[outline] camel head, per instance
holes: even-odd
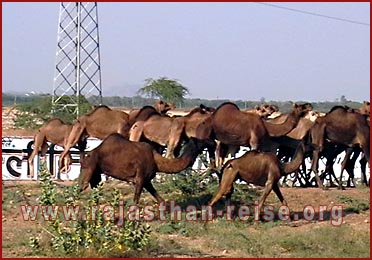
[[[277,106],[266,104],[268,103],[263,103],[259,105],[256,105],[254,108],[255,113],[259,115],[262,118],[266,118],[273,114],[273,113],[278,111],[279,110]]]
[[[157,111],[161,114],[165,114],[168,111],[176,108],[175,104],[173,103],[168,103],[164,101],[160,100],[159,100],[155,102],[154,106]]]
[[[305,115],[308,111],[312,111],[313,109],[313,105],[312,107],[311,103],[307,103],[301,104],[294,103],[293,106],[293,111],[294,111],[300,115],[298,116],[302,116],[301,117]]]
[[[216,109],[212,107],[208,107],[202,104],[200,104],[199,108],[204,112],[202,113],[208,114],[212,114]]]
[[[370,113],[370,102],[368,101],[364,101],[361,108],[360,109],[360,113],[365,115],[369,115]]]
[[[320,113],[315,111],[309,111],[305,114],[304,118],[305,118],[313,122],[315,122],[315,121],[320,115]]]

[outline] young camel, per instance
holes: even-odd
[[[34,137],[34,146],[33,151],[28,159],[29,168],[30,172],[30,177],[33,178],[35,169],[34,168],[34,158],[39,152],[41,156],[44,157],[47,151],[48,147],[47,141],[53,144],[63,147],[72,129],[72,125],[63,124],[65,123],[61,120],[56,118],[50,120],[44,125],[40,128]],[[64,160],[64,165],[60,171],[61,172],[68,172],[72,161],[71,155],[68,153]]]
[[[250,151],[241,157],[230,160],[223,165],[222,172],[222,179],[217,193],[208,205],[212,206],[225,195],[228,205],[230,202],[233,191],[233,184],[238,178],[250,183],[261,186],[265,186],[264,191],[259,201],[258,212],[259,212],[271,190],[273,190],[283,205],[288,205],[280,191],[278,183],[280,178],[296,170],[300,165],[303,159],[304,151],[304,145],[301,141],[297,149],[295,158],[289,163],[281,164],[274,153],[264,152]]]
[[[174,159],[166,159],[159,154],[152,148],[150,144],[142,142],[133,142],[126,139],[122,136],[116,133],[109,136],[96,148],[86,154],[81,163],[81,173],[79,177],[79,182],[81,190],[85,190],[90,184],[92,188],[96,187],[101,180],[101,172],[112,177],[129,182],[134,183],[135,189],[134,201],[137,205],[143,188],[149,191],[159,204],[163,200],[152,185],[151,181],[155,176],[157,172],[172,173],[177,173],[192,165],[199,153],[204,147],[203,143],[194,138],[187,144],[181,157]]]

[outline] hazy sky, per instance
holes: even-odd
[[[267,100],[318,101],[333,101],[343,95],[348,99],[356,101],[370,100],[370,27],[263,5],[256,3],[98,3],[99,28],[102,74],[102,87],[104,96],[112,95],[131,96],[143,85],[146,78],[157,78],[164,76],[178,80],[191,91],[191,98],[259,100],[263,97]],[[2,33],[3,75],[2,84],[3,92],[16,91],[38,91],[52,93],[59,10],[59,2],[54,3],[3,3]],[[274,3],[281,6],[319,14],[370,23],[370,3]]]

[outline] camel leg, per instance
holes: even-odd
[[[37,154],[42,150],[42,146],[44,145],[45,141],[45,136],[41,135],[40,130],[39,131],[35,136],[34,139],[34,148],[29,158],[28,159],[29,168],[30,172],[30,177],[33,178],[34,176],[35,169],[34,168],[34,159]]]
[[[65,144],[64,145],[64,150],[61,154],[59,161],[59,167],[60,169],[63,168],[64,158],[69,152],[70,148],[74,145],[80,140],[85,128],[85,126],[78,120],[73,126],[71,131]]]
[[[140,139],[143,133],[144,127],[144,121],[139,121],[134,123],[129,132],[129,139],[130,141],[134,141],[138,142]]]
[[[315,150],[314,148],[313,155],[312,166],[311,170],[314,172],[316,181],[317,183],[319,188],[323,188],[323,186],[322,181],[321,181],[318,173],[319,157],[320,150],[321,149],[317,148]]]
[[[216,156],[215,155],[216,159],[216,166],[219,170],[222,166],[222,162],[225,154],[224,155],[225,151],[224,148],[225,148],[223,144],[219,141],[217,139],[216,144],[216,148],[215,152]]]
[[[217,164],[215,154],[216,146],[216,142],[215,142],[211,140],[206,140],[207,148],[209,156],[210,164],[209,168],[213,168],[212,169],[217,167]]]
[[[360,161],[361,169],[361,182],[367,186],[368,186],[368,183],[366,175],[366,170],[367,160],[364,155],[360,160],[359,163]]]
[[[139,204],[139,199],[142,192],[144,186],[144,182],[143,178],[139,177],[137,176],[139,175],[137,175],[135,183],[135,189],[134,202],[135,204]]]
[[[161,201],[165,201],[164,200],[158,193],[153,186],[151,182],[152,181],[149,181],[145,183],[144,186],[145,189],[150,192],[151,195],[155,198],[158,203],[163,202]]]
[[[237,174],[237,172],[233,169],[231,165],[227,166],[222,174],[222,179],[217,193],[210,203],[209,202],[209,206],[213,206],[216,202],[220,200],[222,196],[223,196],[233,192],[231,192],[233,186],[233,182],[235,181]]]
[[[354,186],[355,188],[356,186],[354,173],[354,169],[356,161],[356,160],[359,156],[361,152],[362,151],[358,149],[354,149],[354,151],[353,156],[346,161],[345,165],[345,169],[348,173],[349,175],[348,184],[349,188],[351,186],[350,179]],[[363,174],[362,175],[363,177]]]
[[[273,180],[269,178],[267,181],[266,180],[264,191],[259,201],[258,212],[260,213],[264,203],[267,197],[273,188],[274,184]]]
[[[345,154],[345,156],[341,164],[341,169],[339,181],[339,185],[338,189],[342,189],[342,180],[343,172],[347,164],[347,163],[350,159],[351,155],[353,151],[353,148],[347,148]],[[350,177],[350,174],[349,175]]]
[[[283,205],[287,206],[287,203],[282,194],[279,187],[278,183],[277,182],[274,186],[273,184],[273,188],[272,188],[275,193],[280,201]]]
[[[225,195],[226,201],[226,207],[230,205],[231,205],[231,198],[234,191],[234,186],[232,186],[229,192]]]

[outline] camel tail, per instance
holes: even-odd
[[[305,147],[303,141],[302,143],[301,141],[296,150],[294,158],[291,162],[282,164],[281,174],[284,175],[286,175],[293,172],[297,170],[301,164],[303,160],[305,151]]]

